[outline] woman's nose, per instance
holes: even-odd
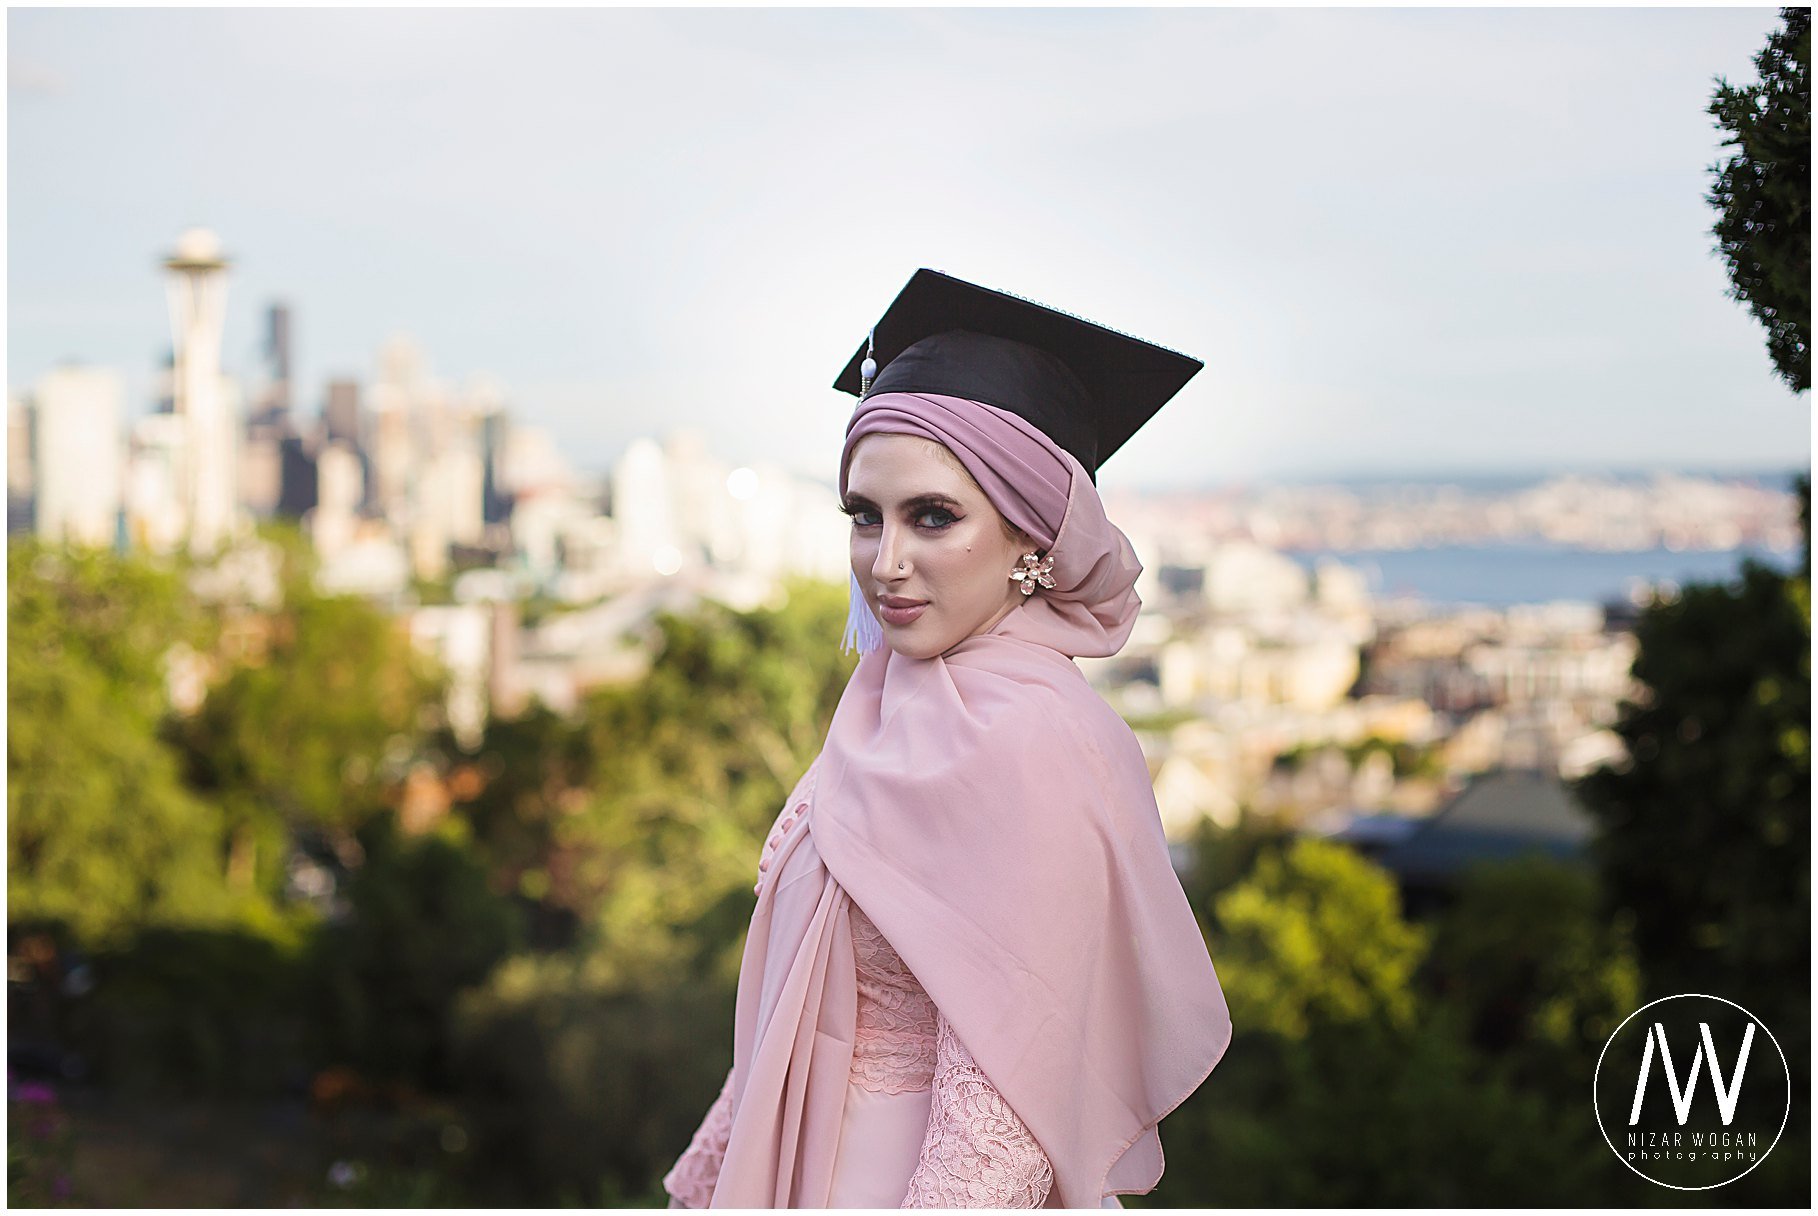
[[[902,576],[898,565],[906,565],[906,559],[901,552],[902,546],[902,536],[887,522],[884,526],[872,571],[874,577],[881,581],[885,581]]]

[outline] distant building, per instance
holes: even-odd
[[[353,448],[342,442],[329,442],[321,451],[315,463],[317,473],[314,502],[307,513],[307,528],[314,547],[324,561],[332,560],[353,543],[358,531],[358,511],[366,495],[363,466]]]
[[[238,491],[241,503],[258,519],[267,519],[276,514],[282,501],[283,479],[282,441],[276,430],[268,426],[260,425],[250,428],[239,446]]]
[[[292,356],[290,312],[285,304],[272,304],[267,311],[267,330],[264,352],[268,381],[261,412],[274,422],[288,420],[292,404]]]
[[[136,420],[132,429],[125,486],[128,545],[158,553],[170,553],[181,544],[187,517],[182,478],[186,440],[184,420],[175,414],[154,412]]]
[[[35,519],[37,533],[49,540],[108,547],[116,543],[119,528],[122,476],[121,427],[123,386],[116,372],[66,364],[42,376],[35,391],[36,438]]]
[[[316,455],[305,438],[291,433],[279,440],[280,468],[280,491],[275,514],[288,519],[301,519],[317,505],[319,479]]]
[[[359,383],[350,379],[335,379],[328,382],[323,410],[325,442],[345,444],[357,451],[362,447]]]
[[[1375,860],[1397,876],[1407,914],[1416,917],[1452,901],[1465,868],[1479,860],[1500,861],[1531,853],[1576,864],[1588,864],[1587,847],[1595,831],[1594,821],[1561,781],[1544,770],[1506,767],[1477,776],[1452,801],[1405,836],[1378,853]]]
[[[315,483],[313,446],[303,441],[292,414],[292,333],[290,309],[281,303],[268,307],[266,334],[262,352],[263,374],[257,402],[248,416],[241,463],[240,501],[258,518],[284,517],[297,520],[314,503]]]
[[[483,465],[482,508],[484,522],[489,525],[508,523],[513,499],[505,483],[505,454],[510,432],[509,416],[501,407],[483,412],[481,420],[481,440]]]

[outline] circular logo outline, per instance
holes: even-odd
[[[1681,1191],[1699,1191],[1712,1189],[1735,1182],[1763,1163],[1777,1145],[1790,1118],[1792,1099],[1791,1071],[1777,1038],[1760,1018],[1736,1002],[1707,993],[1678,993],[1655,999],[1640,1007],[1625,1018],[1606,1040],[1593,1073],[1593,1111],[1600,1133],[1618,1161],[1640,1177],[1653,1184]],[[1775,1047],[1786,1080],[1787,1094],[1786,1110],[1773,1142],[1757,1161],[1732,1178],[1702,1186],[1681,1186],[1651,1178],[1628,1162],[1612,1142],[1605,1126],[1598,1098],[1598,1083],[1604,1058],[1615,1039],[1632,1019],[1654,1005],[1685,997],[1698,997],[1718,1001],[1739,1010],[1758,1026]]]

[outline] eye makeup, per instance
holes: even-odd
[[[932,493],[924,493],[905,500],[902,506],[907,509],[935,506],[946,508],[956,508],[960,506],[958,501],[944,494]],[[854,493],[848,494],[846,503],[842,504],[841,509],[849,514],[858,506],[876,510],[877,504],[863,495]]]
[[[944,521],[931,525],[922,525],[926,531],[941,531],[964,517],[949,508],[960,505],[948,496],[937,494],[922,494],[907,500],[903,503],[903,507],[913,520],[929,515],[944,516]],[[858,516],[878,511],[876,504],[861,495],[853,494],[838,508],[852,519],[856,527],[872,527],[878,525],[860,522]]]

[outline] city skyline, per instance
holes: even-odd
[[[331,377],[372,378],[385,340],[410,333],[448,381],[497,374],[516,417],[551,430],[579,468],[603,470],[639,435],[703,426],[730,452],[826,481],[852,401],[826,387],[869,321],[920,264],[1028,295],[1197,355],[1208,368],[1107,467],[1107,483],[1136,487],[1360,474],[1699,464],[1768,471],[1809,466],[1809,405],[1773,378],[1758,326],[1725,292],[1703,193],[1721,146],[1704,108],[1716,74],[1746,82],[1775,10],[1121,10],[389,11],[10,11],[9,388],[19,393],[68,356],[121,375],[129,418],[149,408],[158,357],[170,341],[157,267],[180,228],[212,227],[230,259],[225,370],[251,378],[267,306],[285,303],[293,315],[298,413],[313,417]],[[1282,96],[1266,92],[1290,61],[1305,71]],[[160,76],[181,46],[193,70]]]

